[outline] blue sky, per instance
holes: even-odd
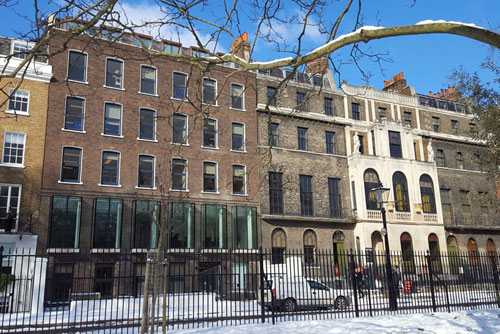
[[[363,69],[372,74],[369,84],[379,89],[383,87],[383,81],[402,71],[409,84],[415,87],[417,92],[427,94],[429,90],[436,91],[446,86],[446,78],[453,70],[461,66],[468,71],[477,71],[486,82],[492,80],[492,74],[479,68],[488,52],[488,47],[481,43],[462,37],[438,34],[438,35],[395,37],[367,43],[373,51],[384,52],[388,51],[392,62],[383,64],[383,74],[378,65],[365,61],[361,62]],[[412,24],[424,20],[436,20],[440,19],[470,23],[499,31],[500,27],[500,0],[442,0],[438,1],[417,0],[412,8],[413,0],[366,0],[364,4],[364,25],[380,25],[385,27]],[[6,9],[0,7],[0,16],[3,22],[0,28],[0,35],[16,36],[16,31],[28,29],[29,25],[15,13],[34,14],[32,0],[21,0],[17,7]],[[140,0],[138,1],[123,1],[131,19],[138,20],[158,15],[152,0]],[[253,56],[254,60],[263,61],[285,56],[272,51],[264,42],[258,42]],[[343,65],[342,70],[342,78],[351,84],[360,85],[364,83],[359,72],[353,65]],[[311,50],[322,44],[322,38],[315,29],[308,29],[306,36],[306,46]],[[206,17],[222,16],[218,1],[210,1],[210,5],[198,13]],[[242,31],[248,31],[251,38],[257,25],[241,11]],[[298,30],[298,26],[284,25],[277,28],[284,37],[291,40]],[[352,16],[346,18],[346,25],[342,27],[342,33],[347,33],[352,26]],[[231,40],[225,37],[218,49],[227,52]],[[326,17],[336,18],[340,7],[332,1],[338,8],[332,8],[332,12],[324,13]],[[194,44],[193,39],[181,33],[183,44]],[[292,15],[297,12],[287,5],[285,15]],[[199,29],[201,36],[208,36],[208,31],[200,25]],[[337,54],[345,59],[348,49]],[[42,7],[48,7],[43,2],[39,1]]]

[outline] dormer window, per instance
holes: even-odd
[[[320,75],[314,75],[312,79],[314,87],[315,86],[320,86],[322,82],[321,77]]]
[[[33,43],[31,43],[24,41],[12,41],[12,49],[11,53],[14,58],[22,59],[26,59],[33,46]]]
[[[167,43],[164,43],[164,52],[170,54],[179,54],[180,48],[179,46]]]

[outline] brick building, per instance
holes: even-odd
[[[314,264],[316,260],[314,255],[317,249],[331,250],[338,255],[353,247],[355,221],[352,212],[345,139],[345,127],[350,121],[345,119],[343,113],[344,94],[336,88],[331,72],[327,70],[323,76],[324,63],[322,59],[316,63],[308,65],[307,72],[292,72],[286,69],[276,69],[266,72],[259,72],[257,76],[258,88],[258,102],[257,106],[259,137],[259,151],[261,155],[261,199],[262,243],[265,248],[272,248],[274,262],[282,261],[284,249],[304,251],[306,263]],[[277,91],[278,83],[289,76],[290,80]],[[342,261],[336,256],[337,265]]]
[[[11,231],[15,234],[0,234],[0,242],[6,253],[15,248],[36,248],[36,235],[45,232],[39,228],[40,193],[42,176],[49,83],[52,76],[52,67],[43,59],[36,58],[30,65],[23,68],[14,79],[1,79],[1,86],[5,97],[0,100],[0,143],[2,143],[2,156],[0,162],[0,231],[5,232]],[[33,43],[4,37],[0,37],[0,68],[4,74],[12,73],[26,57]],[[10,212],[12,221],[8,219]],[[24,238],[18,238],[21,233]]]
[[[390,189],[387,211],[389,237],[391,249],[402,251],[403,257],[395,264],[413,266],[413,251],[494,251],[500,240],[498,233],[499,216],[494,209],[495,193],[494,182],[479,170],[477,158],[485,144],[471,138],[471,131],[475,130],[473,118],[452,88],[431,96],[418,95],[401,73],[386,81],[384,90],[342,84],[342,92],[337,90],[329,71],[322,77],[314,65],[308,67],[308,73],[293,73],[285,68],[257,73],[258,95],[259,151],[261,155],[261,210],[263,247],[272,247],[274,253],[281,253],[286,249],[302,249],[306,253],[321,249],[331,250],[335,253],[348,247],[365,252],[383,252],[381,214],[371,190],[381,183]],[[288,76],[292,79],[276,93],[279,82]]]
[[[170,248],[183,249],[208,248],[223,249],[227,248],[246,249],[256,248],[258,239],[257,210],[259,205],[258,170],[254,165],[256,159],[255,74],[232,74],[234,68],[218,66],[204,72],[174,57],[151,57],[142,53],[131,35],[123,35],[119,41],[110,46],[104,30],[99,37],[81,36],[70,40],[66,50],[51,57],[50,62],[54,69],[54,78],[50,87],[43,183],[41,222],[46,232],[41,238],[39,248],[55,252],[75,252],[81,248],[107,252],[116,252],[126,249],[137,251],[154,248],[158,245],[158,232],[153,220],[168,221],[166,245]],[[157,42],[144,35],[143,42],[150,43],[152,50],[195,55],[202,51],[166,41]],[[68,36],[61,29],[51,41],[51,51],[59,50]]]

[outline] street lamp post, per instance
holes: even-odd
[[[394,286],[392,274],[392,267],[391,263],[389,242],[388,237],[386,217],[386,210],[384,204],[387,203],[389,195],[389,188],[385,188],[379,183],[379,187],[371,189],[375,196],[376,201],[380,205],[382,217],[383,225],[383,232],[385,244],[386,268],[387,286],[389,290],[389,308],[394,311],[397,310],[397,303],[396,292],[395,289],[399,288]]]

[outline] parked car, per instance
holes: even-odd
[[[333,307],[340,310],[345,309],[350,305],[350,298],[346,289],[333,289],[315,280],[301,277],[295,277],[277,276],[268,281],[268,285],[264,290],[264,300],[261,302],[270,309],[273,305],[275,309],[279,309],[286,312],[292,312],[300,308],[324,308]],[[274,304],[271,302],[274,294]]]

